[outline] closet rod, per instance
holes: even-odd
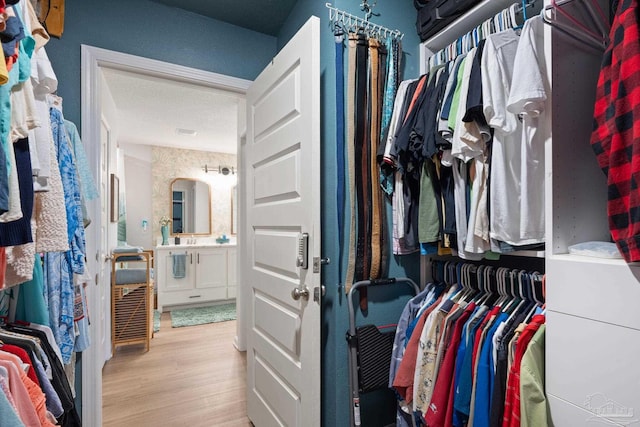
[[[483,25],[488,22],[493,26],[497,17],[501,15],[509,14],[511,9],[516,13],[521,13],[525,16],[523,11],[527,8],[535,6],[539,2],[544,0],[530,0],[518,1],[516,0],[505,8],[497,12],[493,17],[489,17],[483,21],[483,23],[476,27],[461,35],[456,39],[436,52],[429,58],[427,62],[430,70],[436,64],[448,61],[462,53],[467,53],[471,47],[475,46],[479,40],[486,38],[487,33],[478,39],[474,32],[478,30]],[[512,22],[510,28],[515,27],[516,22]],[[472,40],[476,40],[473,44],[469,45]],[[494,30],[489,31],[494,33]]]
[[[392,30],[386,27],[372,23],[366,19],[360,18],[347,12],[341,10],[337,8],[333,7],[331,3],[327,2],[326,6],[329,10],[329,18],[331,22],[340,22],[348,28],[362,28],[387,37],[391,36],[402,41],[404,34],[398,30]]]

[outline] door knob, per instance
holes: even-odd
[[[300,298],[307,300],[309,299],[309,289],[305,286],[304,285],[301,287],[297,287],[292,290],[291,294],[293,299],[297,301],[298,300],[300,300]]]

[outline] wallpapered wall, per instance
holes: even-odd
[[[170,216],[170,182],[176,178],[192,178],[202,180],[208,183],[211,189],[212,237],[231,234],[231,191],[237,180],[236,175],[229,175],[225,176],[214,172],[205,173],[202,168],[206,163],[209,167],[221,165],[235,168],[237,163],[237,156],[233,154],[217,153],[161,147],[152,147],[152,210],[153,214],[152,227],[154,241],[160,237],[160,230],[159,219],[164,215]]]

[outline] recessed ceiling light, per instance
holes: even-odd
[[[197,135],[197,131],[190,129],[176,128],[175,132],[179,135],[190,136],[195,136]]]

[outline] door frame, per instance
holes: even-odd
[[[245,95],[251,81],[170,63],[81,44],[81,133],[92,173],[97,177],[100,172],[101,69],[108,68],[126,71],[214,88]],[[98,361],[95,344],[83,352],[82,361],[82,416],[84,425],[102,425],[102,362]],[[94,278],[103,260],[97,260],[100,246],[100,228],[93,226],[86,229],[87,267]],[[238,268],[238,285],[241,290],[237,294],[238,317],[236,343],[239,350],[244,350],[246,317],[243,310],[242,271]],[[87,292],[89,313],[99,313],[99,301],[95,292]],[[87,208],[91,218],[100,218],[100,206],[98,198],[88,202]],[[93,343],[99,343],[99,332],[93,323],[89,328]],[[243,162],[239,136],[238,141],[238,163]],[[238,194],[243,194],[243,182],[238,182]]]

